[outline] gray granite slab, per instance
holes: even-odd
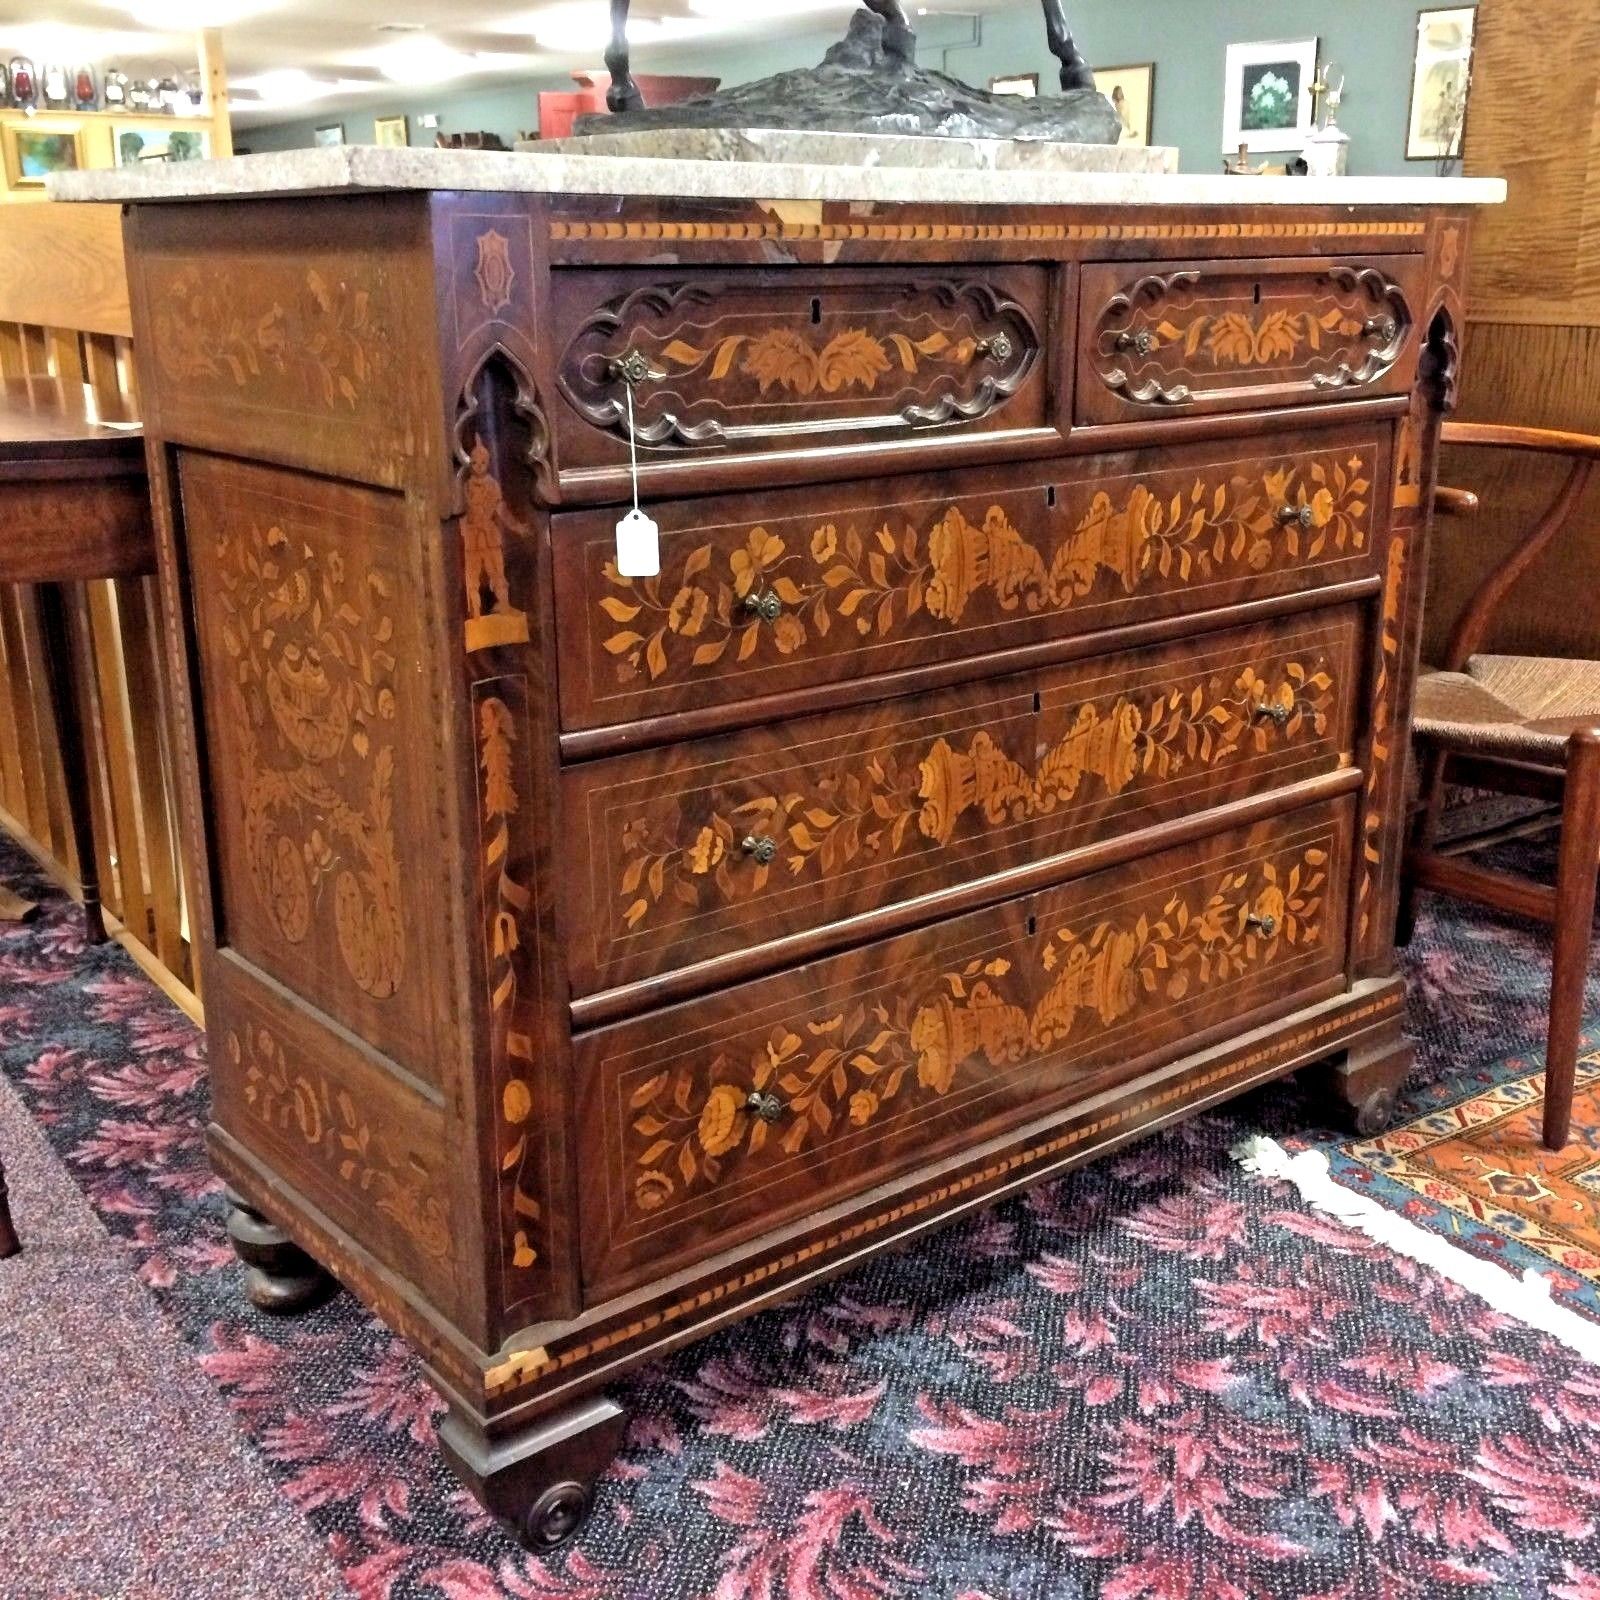
[[[809,131],[780,128],[718,129],[684,128],[596,134],[558,140],[518,142],[515,149],[536,154],[648,157],[658,159],[820,164],[833,166],[1008,171],[1172,173],[1177,171],[1178,152],[1175,148],[1077,144],[1054,141]]]
[[[47,181],[52,198],[71,201],[130,202],[395,190],[489,191],[786,202],[896,202],[946,204],[1197,206],[1255,204],[1360,206],[1500,203],[1506,194],[1503,180],[1419,178],[1261,178],[1118,172],[1003,171],[676,159],[344,146],[132,168],[100,169],[54,175]]]

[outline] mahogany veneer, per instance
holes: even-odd
[[[379,194],[134,206],[127,234],[162,561],[183,705],[215,1092],[214,1159],[238,1195],[233,1228],[264,1304],[304,1301],[316,1258],[417,1345],[451,1407],[441,1443],[468,1483],[535,1544],[569,1536],[623,1424],[603,1385],[618,1372],[960,1214],[1260,1082],[1320,1061],[1368,1130],[1385,1120],[1409,1061],[1392,941],[1401,787],[1437,422],[1453,389],[1467,219],[1435,210],[1251,207],[1220,208],[821,207],[803,224],[751,205],[484,194]],[[623,580],[609,563],[614,522],[627,502],[630,410],[645,501],[662,526],[662,575]]]

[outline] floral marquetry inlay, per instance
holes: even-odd
[[[284,385],[299,403],[326,411],[349,410],[391,375],[390,332],[376,317],[370,290],[306,265],[289,282],[264,282],[258,270],[251,277],[261,293],[241,297],[225,273],[208,274],[188,265],[163,285],[154,314],[154,348],[157,361],[168,378],[187,385],[201,379],[219,380],[235,390]]]
[[[720,808],[686,834],[636,814],[623,823],[620,893],[627,903],[621,918],[629,928],[643,924],[663,899],[697,912],[758,897],[771,886],[838,875],[855,863],[944,848],[956,839],[1070,810],[1073,803],[1118,796],[1144,782],[1161,783],[1192,766],[1216,770],[1241,757],[1258,755],[1327,733],[1336,692],[1331,674],[1317,663],[1291,660],[1270,666],[1266,676],[1253,667],[1157,689],[1084,701],[1071,712],[1067,729],[1024,767],[984,729],[952,742],[940,735],[918,755],[886,751],[785,776],[781,783]],[[770,865],[741,847],[741,840],[769,838],[776,847]]]
[[[621,577],[610,559],[604,564],[609,591],[597,603],[611,627],[599,639],[622,684],[681,681],[749,661],[820,654],[834,630],[867,640],[957,627],[980,602],[991,616],[1063,610],[1098,593],[1134,594],[1157,582],[1184,583],[1295,566],[1333,552],[1359,552],[1367,545],[1371,488],[1366,460],[1359,454],[1297,467],[1279,466],[1254,476],[1201,474],[1176,491],[1135,481],[1095,492],[1053,544],[1015,523],[1005,507],[950,505],[926,524],[886,520],[874,529],[822,520],[802,534],[755,526],[742,544],[723,551],[706,542],[667,556],[662,574],[644,579]]]
[[[255,1026],[227,1033],[226,1049],[235,1068],[242,1070],[245,1102],[254,1118],[279,1133],[296,1135],[338,1182],[369,1198],[379,1211],[392,1218],[428,1258],[444,1259],[451,1245],[446,1208],[431,1186],[431,1178],[414,1157],[397,1153],[383,1133],[375,1131],[347,1089],[332,1087],[325,1073],[291,1068],[277,1038],[267,1027]]]
[[[775,1025],[755,1046],[718,1051],[703,1069],[684,1063],[648,1076],[628,1096],[633,1210],[640,1217],[708,1189],[761,1158],[778,1159],[844,1140],[913,1102],[938,1102],[967,1076],[1026,1063],[1144,1012],[1175,1006],[1194,993],[1248,977],[1321,942],[1327,853],[1311,846],[1285,860],[1219,873],[1209,887],[1183,888],[1080,929],[1042,930],[1023,967],[1009,953],[977,957],[927,979],[910,974],[893,996]]]
[[[338,551],[318,552],[280,526],[243,521],[215,542],[222,616],[221,639],[232,673],[244,783],[243,841],[255,892],[277,931],[291,946],[305,941],[318,917],[331,916],[342,961],[357,985],[376,999],[394,994],[404,969],[406,945],[393,815],[397,659],[392,655],[394,580],[376,567],[352,573]]]

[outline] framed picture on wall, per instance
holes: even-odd
[[[407,147],[409,143],[406,117],[401,115],[392,117],[374,119],[375,143],[381,147]]]
[[[1410,160],[1452,160],[1459,157],[1467,106],[1476,10],[1471,6],[1423,10],[1418,17],[1405,157]]]
[[[1154,62],[1094,70],[1095,87],[1110,100],[1122,123],[1118,144],[1144,146],[1150,145],[1153,114],[1153,97]]]
[[[992,77],[989,82],[989,93],[999,95],[1008,95],[1026,98],[1034,98],[1038,96],[1039,75],[1036,73],[1003,75]]]
[[[118,166],[137,166],[152,162],[173,162],[208,159],[211,154],[209,130],[168,129],[146,124],[112,124],[113,145]]]
[[[342,146],[345,142],[344,128],[342,124],[334,124],[315,128],[313,136],[314,144],[320,147]]]
[[[11,188],[42,187],[48,174],[77,170],[84,164],[80,133],[75,130],[50,129],[10,125],[4,128],[4,160],[7,182]]]
[[[1318,39],[1230,44],[1226,52],[1222,149],[1232,155],[1243,145],[1251,152],[1300,150],[1313,128],[1313,98],[1310,90],[1317,71]]]

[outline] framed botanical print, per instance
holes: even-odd
[[[345,142],[343,123],[316,127],[313,134],[314,145],[321,147],[343,146]]]
[[[84,163],[80,131],[12,125],[3,128],[4,163],[7,182],[11,188],[41,188],[50,173],[78,170]]]
[[[1455,160],[1460,154],[1469,88],[1476,9],[1470,5],[1421,11],[1418,16],[1406,148],[1407,160]]]
[[[1123,125],[1118,144],[1141,146],[1150,145],[1153,111],[1154,63],[1143,63],[1094,70],[1095,87],[1110,100]]]
[[[1318,39],[1252,42],[1228,45],[1226,55],[1222,149],[1232,155],[1243,145],[1251,152],[1300,150],[1314,127],[1312,87],[1317,71]]]
[[[374,119],[375,144],[382,147],[407,147],[409,143],[406,116],[397,116]]]

